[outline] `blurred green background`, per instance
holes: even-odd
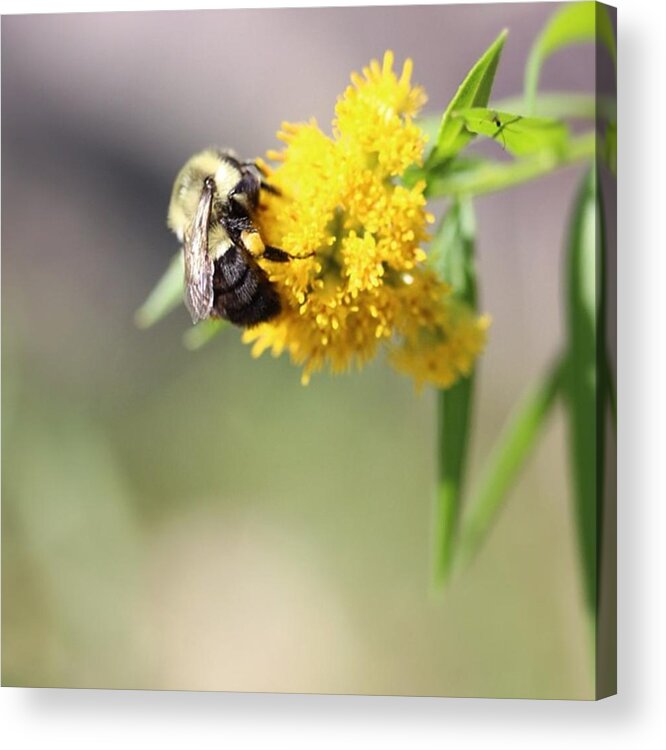
[[[569,495],[562,415],[557,412],[488,543],[471,568],[440,596],[430,586],[431,515],[436,467],[434,394],[415,395],[411,384],[378,360],[359,374],[316,377],[306,389],[287,360],[253,359],[231,329],[198,353],[181,346],[188,319],[183,309],[147,333],[135,329],[132,316],[178,247],[164,224],[173,175],[192,153],[210,144],[230,145],[249,157],[271,148],[280,121],[316,117],[325,128],[350,74],[391,47],[399,60],[414,58],[414,80],[427,86],[430,111],[441,110],[470,66],[504,26],[511,31],[495,83],[496,97],[520,93],[526,53],[554,4],[23,16],[2,18],[3,643],[2,678],[5,685],[330,692],[580,698],[593,696],[593,682]],[[494,317],[489,346],[481,362],[470,471],[472,481],[515,401],[558,352],[562,335],[561,262],[569,206],[582,169],[572,168],[536,183],[478,200],[480,306]],[[594,49],[573,48],[544,71],[542,88],[592,92]]]

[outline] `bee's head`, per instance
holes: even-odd
[[[228,194],[228,198],[233,201],[246,211],[250,211],[256,208],[258,200],[261,181],[256,169],[251,166],[243,166],[239,171],[239,179]]]

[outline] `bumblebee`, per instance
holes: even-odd
[[[168,213],[168,226],[177,236],[183,247],[185,276],[184,301],[194,324],[209,317],[225,319],[240,327],[250,327],[275,317],[281,312],[281,303],[277,290],[255,258],[262,257],[277,263],[310,256],[293,256],[278,248],[264,245],[252,218],[258,209],[261,189],[277,193],[273,187],[264,182],[262,173],[254,162],[241,161],[232,151],[209,148],[193,156],[180,171],[174,183]]]

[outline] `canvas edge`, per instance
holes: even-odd
[[[600,700],[617,694],[617,429],[613,422],[608,403],[606,388],[597,393],[597,460],[599,464],[597,492],[597,589],[595,647],[595,699]],[[597,349],[598,369],[608,367],[612,381],[617,386],[617,183],[615,175],[597,152],[598,185],[602,198],[603,211],[598,217],[597,233],[605,240],[605,257],[603,273],[604,319],[600,321]],[[614,64],[597,34],[595,54],[595,94],[617,96],[617,78]],[[600,12],[608,13],[613,27],[617,30],[617,10],[612,6],[596,2],[597,27]],[[597,116],[598,143],[602,143],[605,134],[603,121]]]

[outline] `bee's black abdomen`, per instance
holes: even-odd
[[[279,314],[281,309],[279,296],[264,271],[244,248],[233,246],[215,262],[213,285],[214,289],[214,308],[218,315],[239,326],[248,327],[270,320]]]

